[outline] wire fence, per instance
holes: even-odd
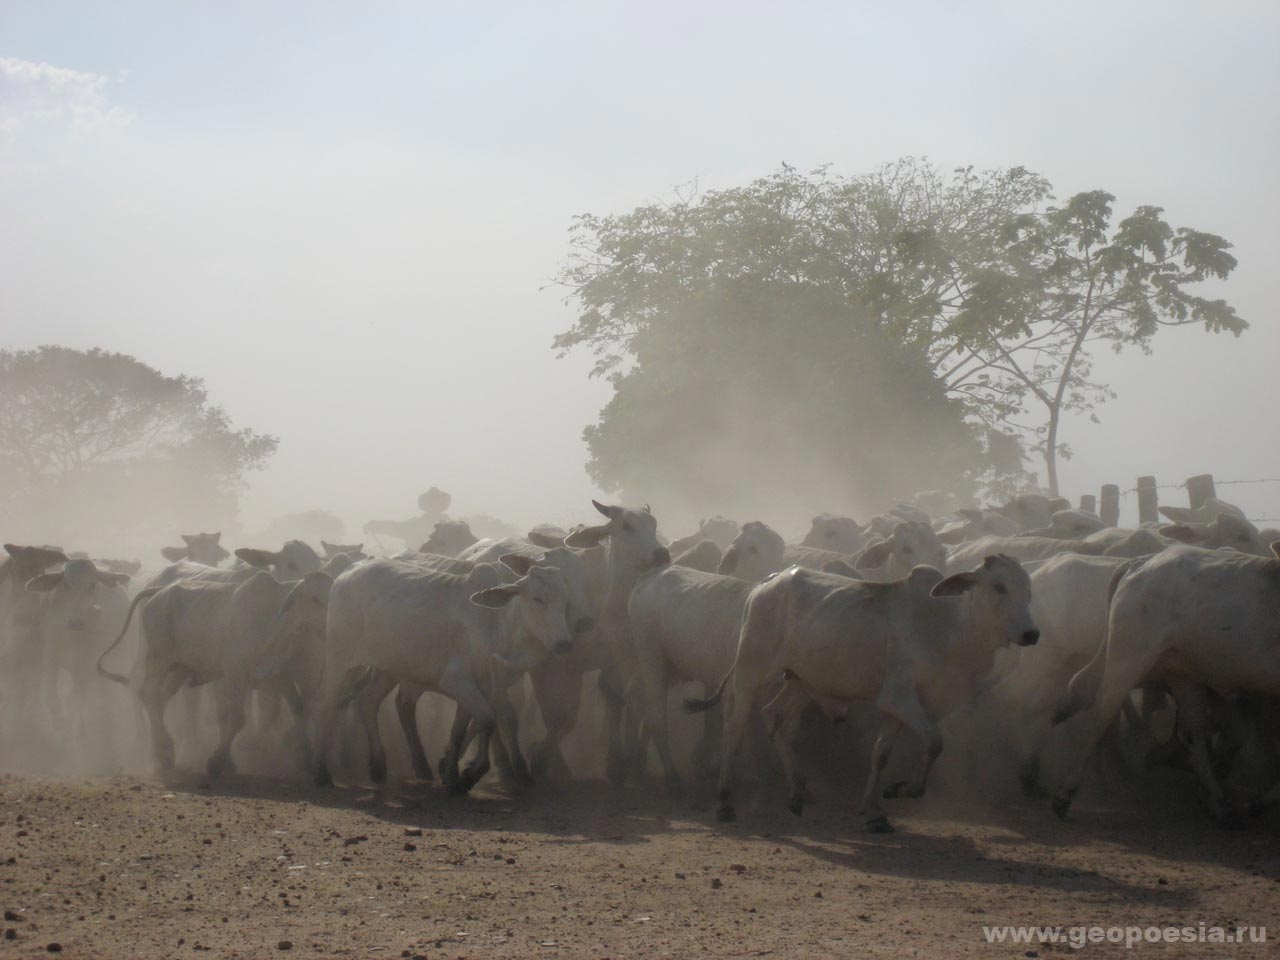
[[[1265,477],[1261,478],[1222,480],[1214,478],[1213,482],[1215,487],[1263,484],[1280,484],[1280,477]],[[1169,490],[1186,490],[1188,485],[1186,481],[1180,483],[1158,484],[1142,489]],[[1254,523],[1280,522],[1280,515],[1275,516],[1249,516],[1249,520]],[[1126,498],[1139,492],[1139,488],[1137,486],[1121,491],[1121,497]]]

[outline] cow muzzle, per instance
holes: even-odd
[[[1040,637],[1040,631],[1036,628],[1031,628],[1023,632],[1019,638],[1018,645],[1023,646],[1028,646],[1035,645]]]
[[[650,565],[652,567],[668,566],[672,562],[669,550],[665,547],[660,547],[655,550]]]
[[[586,633],[593,629],[595,625],[594,619],[590,617],[586,617],[576,621],[573,627],[573,634],[580,635]]]

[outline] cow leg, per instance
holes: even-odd
[[[431,781],[433,776],[418,727],[416,713],[419,700],[423,691],[416,687],[401,682],[396,691],[394,704],[399,723],[407,741],[415,778],[420,780]]]
[[[333,786],[333,781],[329,763],[329,755],[336,739],[339,712],[350,679],[348,675],[352,670],[349,665],[338,663],[330,663],[325,667],[315,700],[315,706],[311,719],[313,734],[312,754],[314,766],[314,781],[318,787]]]
[[[309,717],[308,712],[309,704],[307,699],[294,681],[287,678],[277,678],[270,689],[276,703],[287,703],[293,718],[293,722],[287,735],[300,770],[308,771],[313,768],[314,760],[308,730]]]
[[[667,705],[667,694],[669,683],[669,669],[664,660],[654,651],[645,651],[638,660],[640,676],[635,695],[640,702],[645,730],[657,750],[661,762],[668,791],[674,796],[681,792],[682,784],[670,750]],[[634,761],[642,773],[647,759],[647,745],[642,737]]]
[[[451,792],[466,793],[488,772],[490,741],[496,725],[494,710],[470,673],[465,666],[452,665],[444,672],[439,684],[439,691],[454,700],[458,705],[449,751],[444,762],[447,771],[456,771],[462,739],[458,729],[461,723],[461,733],[465,737],[467,717],[477,727],[479,740],[478,752],[475,758],[461,774],[450,777],[446,774],[445,781]]]
[[[1080,724],[1067,732],[1075,746],[1064,776],[1053,797],[1052,808],[1060,820],[1065,817],[1084,777],[1085,771],[1099,739],[1116,716],[1133,688],[1148,674],[1158,655],[1158,651],[1144,647],[1128,650],[1124,648],[1124,639],[1113,623],[1110,629],[1101,689],[1096,694],[1092,705],[1066,722]]]
[[[881,803],[882,792],[881,783],[883,773],[894,743],[902,727],[901,721],[893,715],[882,713],[880,721],[880,727],[872,753],[869,773],[860,808],[866,820],[867,829],[872,833],[892,833],[893,829],[884,815]]]
[[[627,758],[624,740],[625,702],[626,692],[621,670],[616,661],[611,659],[600,671],[598,686],[605,701],[608,738],[606,769],[608,780],[616,787],[621,787],[625,781],[627,764]]]
[[[534,781],[519,745],[519,718],[508,692],[511,684],[499,668],[494,667],[489,680],[491,690],[490,703],[494,712],[496,723],[496,736],[493,740],[498,767],[505,786],[517,789],[530,786]]]
[[[356,720],[364,735],[368,753],[368,771],[371,782],[380,785],[386,783],[387,773],[386,755],[379,728],[378,716],[381,705],[398,683],[393,677],[381,671],[375,671],[373,676],[358,694],[355,700]]]
[[[215,778],[225,772],[234,772],[234,765],[231,759],[231,747],[234,740],[244,726],[246,718],[245,699],[246,683],[240,678],[225,677],[216,683],[214,692],[219,730],[219,742],[206,767],[208,775]]]
[[[582,699],[582,669],[567,658],[552,657],[530,672],[530,678],[545,730],[545,738],[530,750],[530,769],[534,777],[540,780],[556,777],[569,778],[569,769],[562,752],[561,742],[571,732],[577,721]]]
[[[1209,751],[1207,697],[1205,688],[1192,681],[1178,679],[1167,682],[1178,711],[1178,734],[1186,743],[1190,765],[1201,781],[1210,813],[1221,826],[1239,827],[1240,823],[1217,779]]]
[[[943,747],[940,731],[919,700],[911,682],[894,683],[883,693],[877,705],[882,711],[894,716],[905,726],[918,736],[924,745],[924,759],[914,780],[892,784],[885,791],[885,798],[905,797],[918,798],[924,795],[928,777],[933,764]]]
[[[185,682],[185,675],[170,669],[167,663],[148,657],[145,663],[145,673],[139,693],[140,698],[148,715],[153,756],[161,771],[166,773],[172,770],[174,763],[174,741],[164,725],[165,707]]]
[[[808,798],[804,778],[800,771],[793,747],[808,698],[801,692],[796,691],[790,684],[784,684],[783,689],[765,708],[766,715],[770,717],[769,727],[772,739],[782,764],[787,786],[787,807],[796,816],[802,815],[804,804]]]
[[[736,818],[733,795],[737,758],[747,730],[751,716],[755,712],[760,681],[746,669],[740,657],[733,676],[732,693],[724,726],[717,791],[718,797],[717,819],[723,822],[731,821]]]
[[[259,732],[266,732],[272,729],[277,723],[284,700],[280,691],[272,687],[261,687],[256,692],[255,698],[257,706],[257,728]]]

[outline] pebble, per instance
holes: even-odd
[[[291,950],[293,946],[292,941],[286,940],[280,940],[277,945],[277,949],[283,951]]]

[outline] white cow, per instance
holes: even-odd
[[[625,714],[627,677],[633,673],[634,658],[628,630],[628,603],[631,590],[641,575],[649,569],[671,563],[670,553],[657,539],[657,523],[647,507],[639,510],[592,501],[592,506],[608,520],[605,524],[577,528],[564,540],[567,547],[586,550],[607,544],[607,553],[603,569],[608,575],[603,587],[596,648],[600,670],[599,687],[606,703],[609,744],[606,763],[608,778],[616,785],[625,780],[629,759],[637,754],[638,722],[629,722]]]
[[[509,750],[514,743],[514,714],[503,693],[514,679],[549,656],[569,650],[573,639],[564,615],[567,601],[563,577],[558,570],[533,566],[513,584],[504,584],[497,570],[489,564],[477,564],[466,575],[444,573],[402,561],[384,560],[356,566],[337,579],[332,592],[326,636],[323,682],[316,717],[316,779],[321,785],[332,782],[326,761],[338,709],[354,676],[370,670],[444,694],[460,706],[448,752],[442,764],[442,776],[449,789],[465,793],[488,771],[489,738],[499,723]],[[473,721],[481,738],[478,757],[461,777],[456,769],[467,727]]]
[[[876,833],[892,830],[880,807],[880,779],[894,740],[904,725],[919,737],[928,749],[920,773],[912,783],[891,787],[887,795],[922,796],[930,766],[943,747],[938,721],[970,696],[991,668],[998,647],[1035,644],[1039,636],[1030,612],[1030,581],[1023,567],[1013,558],[992,555],[976,570],[945,578],[934,568],[918,567],[905,579],[886,583],[863,582],[791,568],[756,586],[747,602],[736,658],[711,698],[685,703],[695,713],[718,703],[732,678],[732,703],[726,723],[720,770],[718,819],[734,818],[733,792],[734,764],[749,718],[780,676],[787,682],[765,712],[776,716],[775,736],[788,779],[790,809],[799,815],[806,799],[803,785],[789,743],[804,705],[813,699],[830,712],[857,701],[873,702],[882,716],[863,802],[868,828]]]
[[[885,581],[903,579],[915,566],[926,565],[941,570],[946,570],[947,551],[936,533],[928,523],[917,521],[903,521],[895,524],[887,538],[870,543],[852,564],[860,579]]]
[[[1231,822],[1234,812],[1213,771],[1207,743],[1206,690],[1223,695],[1280,696],[1280,651],[1276,631],[1280,618],[1280,544],[1272,544],[1273,557],[1256,557],[1233,551],[1177,546],[1149,559],[1132,562],[1117,579],[1111,599],[1106,644],[1070,683],[1071,701],[1062,721],[1077,713],[1074,758],[1055,795],[1052,808],[1064,818],[1080,784],[1089,757],[1103,729],[1115,717],[1133,688],[1149,678],[1166,681],[1179,705],[1178,727],[1188,741],[1189,758],[1208,795],[1211,811],[1220,822]]]
[[[850,555],[858,553],[869,541],[870,526],[863,527],[850,517],[828,514],[821,514],[813,518],[810,529],[800,542],[800,546],[820,549],[837,554]]]
[[[39,626],[39,647],[43,656],[42,679],[46,706],[56,725],[64,724],[73,713],[85,734],[84,725],[96,711],[91,708],[99,701],[95,696],[94,665],[96,651],[122,627],[130,602],[123,589],[131,577],[98,568],[91,559],[70,559],[61,570],[39,574],[27,582],[26,589],[42,596]],[[63,678],[69,679],[70,688],[64,698],[60,692]]]
[[[780,535],[761,521],[750,521],[742,525],[739,533],[724,552],[717,573],[752,582],[758,582],[786,565],[785,557],[787,546]]]
[[[305,688],[315,688],[317,635],[323,630],[330,577],[313,571],[294,584],[283,583],[262,571],[238,582],[193,578],[143,590],[134,598],[120,634],[98,659],[99,673],[124,685],[129,679],[104,669],[102,662],[126,634],[134,611],[142,603],[141,628],[143,647],[143,675],[139,696],[149,717],[154,758],[163,771],[173,768],[174,743],[163,722],[164,708],[180,688],[213,682],[220,730],[219,746],[208,762],[208,773],[216,775],[229,767],[231,743],[244,724],[246,698],[252,689],[278,681],[288,663],[302,663],[302,668],[287,673]],[[296,702],[299,724],[304,720],[302,703],[310,699],[311,689],[302,689]]]

